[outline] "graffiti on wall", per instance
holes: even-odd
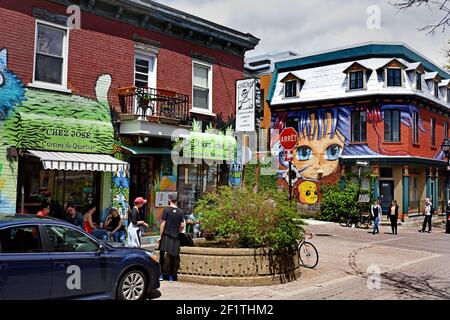
[[[383,105],[376,107],[342,106],[343,107],[308,109],[300,111],[284,112],[272,115],[272,129],[276,129],[280,132],[289,125],[295,124],[298,135],[298,142],[293,156],[291,179],[295,195],[299,203],[305,206],[314,205],[320,203],[320,181],[339,173],[339,158],[343,156],[365,156],[388,155],[393,156],[406,155],[408,151],[398,150],[386,150],[382,143],[369,147],[367,143],[359,144],[351,143],[351,125],[352,111],[366,111],[367,129],[372,128],[377,140],[381,142],[383,138],[377,124],[383,122],[385,112],[391,110],[398,110],[401,124],[409,127],[413,126],[413,113],[419,114],[416,106],[410,105]],[[289,163],[284,159],[285,153],[278,140],[278,135],[271,135],[276,138],[271,143],[274,154],[278,154],[279,166],[279,182],[287,186],[289,180],[288,171]],[[422,120],[419,115],[418,122],[418,129],[422,132],[426,132]]]
[[[25,92],[21,81],[8,68],[8,54],[7,49],[0,49],[0,131],[1,133],[5,132],[5,121],[9,118],[16,108],[24,99]],[[7,142],[3,135],[0,135],[0,212],[3,213],[13,213],[15,210],[15,200],[16,196],[14,191],[16,185],[15,176],[15,172],[17,169],[17,164],[8,161],[6,155]]]

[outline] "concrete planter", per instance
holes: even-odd
[[[275,251],[271,249],[240,249],[197,247],[182,247],[180,257],[180,267],[178,271],[178,280],[182,281],[213,285],[228,286],[257,286],[270,285],[284,283],[296,280],[300,275],[298,251],[294,250]]]

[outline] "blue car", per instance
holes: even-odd
[[[115,247],[111,244],[101,242],[75,226],[59,220],[25,215],[17,215],[5,216],[0,215],[0,299],[12,300],[59,299],[105,299],[138,300],[146,298],[159,287],[160,266],[154,254],[143,249],[120,247]]]

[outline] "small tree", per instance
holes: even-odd
[[[221,187],[217,193],[205,194],[198,202],[194,212],[200,218],[203,228],[213,233],[218,237],[224,238],[233,243],[236,247],[245,248],[269,247],[275,249],[291,248],[302,235],[303,230],[295,207],[291,206],[286,192],[270,191],[264,191],[256,193],[247,189],[232,189],[228,187]]]
[[[357,184],[347,181],[344,189],[341,189],[340,183],[336,183],[335,185],[327,185],[322,188],[321,220],[338,221],[342,217],[347,217],[359,215],[358,197],[359,193],[359,188]]]

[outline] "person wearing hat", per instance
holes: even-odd
[[[140,219],[140,214],[139,209],[143,207],[143,206],[147,201],[141,197],[137,197],[134,202],[134,206],[130,213],[128,230],[128,247],[141,247],[140,232],[140,226],[149,227],[147,223]]]
[[[179,235],[184,228],[184,211],[177,207],[177,198],[176,194],[169,194],[169,207],[165,208],[162,215],[162,222],[160,226],[160,237],[157,242],[159,243],[161,275],[160,281],[164,280],[162,276],[163,272],[165,255],[167,253],[169,257],[169,283],[173,282],[176,271],[175,270],[175,266],[176,260],[180,252],[180,242]]]

